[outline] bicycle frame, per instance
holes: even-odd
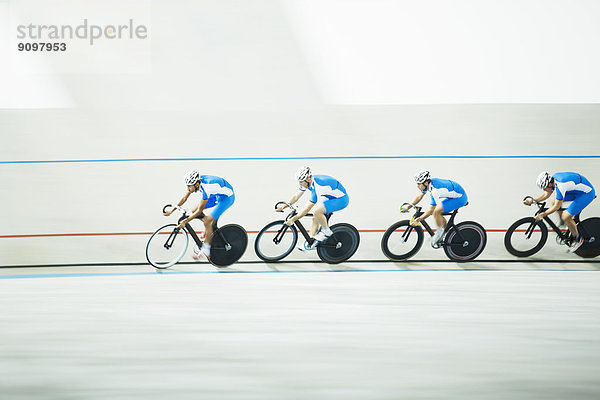
[[[563,242],[567,242],[572,237],[571,232],[567,229],[564,233],[548,216],[542,218],[559,237]],[[538,211],[533,215],[536,216],[539,214],[548,210],[546,206],[546,202],[539,203],[534,201],[534,204],[538,206]],[[535,223],[532,223],[525,233],[526,233],[527,238],[530,238],[532,234],[535,227]],[[579,230],[580,217],[580,213],[574,216],[574,220]],[[585,237],[589,236],[582,226],[580,234]],[[559,211],[563,211],[567,209],[564,208],[560,208]],[[532,198],[528,196],[524,200],[528,198]]]
[[[445,216],[451,216],[444,230],[444,233],[447,233],[451,228],[455,226],[454,220],[458,211],[458,209],[448,213],[441,214]],[[441,245],[458,246],[462,247],[465,240],[461,235],[460,230],[456,230],[456,237],[461,241],[449,243],[443,242],[442,241]],[[420,223],[430,235],[433,237],[435,233],[428,223],[424,220],[420,222]],[[422,207],[418,206],[412,206],[416,209],[412,219],[417,218],[424,214]],[[406,240],[408,236],[414,227],[410,226],[412,227],[408,229],[403,234],[402,238]]]
[[[309,234],[300,221],[301,220],[297,220],[293,223],[305,239],[310,246],[314,240]],[[286,216],[285,221],[287,221],[299,213],[296,208],[286,202],[278,202],[275,206],[276,209],[279,204],[285,204],[292,211]],[[278,232],[273,240],[275,244],[279,244],[284,234],[287,230],[287,225],[284,225]],[[336,248],[336,245],[330,245],[323,243],[321,243],[317,246],[321,247]],[[332,213],[330,213],[325,215],[328,222],[332,214]],[[307,217],[314,215],[309,213],[305,215]],[[331,236],[335,238],[335,233]]]
[[[195,231],[192,227],[188,221],[184,228],[192,237],[194,241],[198,247],[202,247],[203,242],[198,236]],[[213,226],[213,236],[218,234],[225,244],[224,249],[228,251],[231,250],[231,246],[217,226],[217,222],[215,222]],[[179,232],[180,228],[176,228],[171,234],[165,243],[165,248],[169,248],[173,241],[176,234]],[[182,216],[179,218],[178,223],[179,224],[188,217],[186,209],[176,206],[175,208],[182,212]],[[203,213],[196,218],[201,220],[205,216]],[[168,207],[171,205],[167,205],[163,210]],[[217,247],[214,249],[222,249]]]

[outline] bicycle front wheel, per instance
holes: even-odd
[[[287,256],[293,251],[298,239],[297,227],[285,225],[283,220],[279,220],[266,225],[258,234],[254,246],[256,255],[262,260],[268,262],[276,262],[281,260]]]
[[[179,262],[184,255],[188,245],[189,240],[188,233],[183,229],[179,229],[176,224],[168,224],[158,229],[149,239],[146,248],[146,257],[149,263],[156,268],[161,269],[169,268]]]
[[[584,237],[585,241],[580,248],[574,252],[579,256],[585,258],[592,258],[600,255],[600,218],[595,217],[582,220],[578,225],[579,234]]]
[[[540,251],[547,241],[548,234],[548,230],[545,224],[541,221],[537,221],[532,217],[526,217],[517,221],[510,226],[507,231],[504,238],[504,243],[505,247],[510,254],[519,257],[528,257]]]
[[[487,240],[487,235],[485,229],[477,223],[472,221],[466,221],[458,224],[451,228],[446,235],[443,246],[446,254],[451,260],[460,262],[473,260],[484,250]]]
[[[424,236],[423,230],[421,226],[412,227],[407,219],[396,223],[389,227],[382,237],[381,244],[381,248],[386,257],[392,260],[397,261],[407,259],[411,257],[417,253],[423,244]]]
[[[214,233],[211,243],[211,249],[210,262],[217,267],[224,267],[232,264],[238,261],[244,253],[247,247],[248,238],[245,229],[239,225],[231,224],[217,229]]]
[[[359,231],[352,225],[345,223],[340,223],[330,227],[333,233],[325,242],[317,246],[317,253],[321,260],[331,264],[336,264],[347,260],[355,253],[358,248],[360,241]]]

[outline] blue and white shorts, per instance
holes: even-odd
[[[466,194],[462,194],[464,195],[458,198],[446,198],[441,201],[444,213],[448,213],[458,209],[466,205],[468,201],[467,196]]]
[[[227,197],[216,196],[211,200],[207,203],[207,208],[204,210],[205,214],[209,215],[217,221],[225,211],[232,206],[235,200],[235,194]]]
[[[594,200],[595,196],[595,190],[593,189],[587,193],[579,192],[575,195],[568,193],[565,197],[564,201],[573,201],[566,210],[570,215],[574,216],[578,214]]]
[[[339,211],[347,207],[349,203],[349,197],[350,196],[346,195],[338,198],[332,198],[327,200],[323,202],[326,212],[327,215],[336,211]]]

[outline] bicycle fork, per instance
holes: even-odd
[[[275,244],[279,244],[281,241],[284,235],[290,227],[288,225],[284,224],[283,225],[279,230],[275,237],[274,236],[273,241]]]
[[[166,250],[169,250],[173,245],[173,243],[177,235],[178,233],[179,235],[180,228],[176,227],[170,234],[163,246]]]
[[[401,243],[406,243],[410,234],[415,228],[411,225],[409,225],[409,227],[405,230],[400,239]]]
[[[528,241],[531,237],[534,231],[536,224],[537,226],[536,221],[535,221],[530,224],[530,226],[526,229],[525,236]]]

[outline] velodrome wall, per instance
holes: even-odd
[[[287,199],[297,189],[293,174],[300,165],[309,164],[316,173],[330,174],[342,181],[352,199],[348,208],[334,216],[333,221],[348,221],[363,231],[361,245],[354,259],[372,260],[385,259],[378,246],[383,232],[394,221],[405,218],[397,210],[402,202],[412,200],[417,193],[412,177],[419,169],[428,169],[436,176],[460,181],[469,195],[469,205],[458,214],[460,219],[474,219],[490,230],[488,246],[481,259],[511,258],[502,247],[503,231],[516,219],[534,212],[520,202],[525,195],[538,195],[534,180],[540,171],[577,171],[587,176],[596,187],[600,187],[599,152],[600,107],[593,105],[451,105],[433,106],[326,107],[288,111],[173,111],[74,109],[0,111],[3,141],[0,151],[0,180],[2,195],[0,211],[0,266],[20,265],[145,262],[144,247],[149,233],[161,225],[176,219],[161,216],[162,205],[176,202],[185,190],[183,175],[191,169],[224,177],[234,185],[237,200],[234,206],[222,217],[221,223],[237,222],[253,233],[281,215],[273,212],[274,202]],[[551,236],[549,245],[539,254],[538,259],[565,257],[564,248],[555,245]],[[426,246],[414,259],[444,259],[445,255]],[[584,216],[600,215],[600,202],[596,201],[584,211]],[[250,234],[250,245],[243,260],[256,260],[252,247],[256,234]],[[316,259],[316,255],[297,252],[289,260]],[[192,195],[190,207],[200,200]]]

